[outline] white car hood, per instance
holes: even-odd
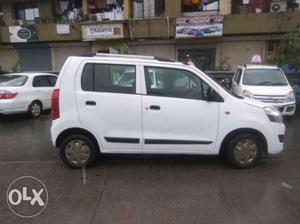
[[[292,87],[288,85],[286,86],[244,86],[244,89],[250,91],[255,95],[286,95],[291,91],[293,91]]]

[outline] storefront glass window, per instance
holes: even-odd
[[[219,9],[219,0],[181,0],[182,8],[182,12],[188,13],[189,12],[193,12],[210,11],[214,11]]]
[[[159,17],[163,16],[165,8],[164,1],[158,0],[134,0],[132,3],[132,14],[133,18],[144,18],[155,17]]]

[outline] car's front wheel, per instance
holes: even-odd
[[[97,151],[95,145],[92,140],[88,137],[84,135],[78,134],[74,134],[65,138],[62,142],[60,146],[60,156],[64,163],[70,167],[73,168],[80,168],[90,166],[95,160],[97,155]]]
[[[261,141],[260,140],[256,135],[252,134],[240,134],[231,139],[231,140],[227,146],[227,150],[226,152],[227,158],[231,165],[232,165],[237,168],[248,168],[254,166],[257,162],[263,150]]]

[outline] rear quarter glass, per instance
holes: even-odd
[[[28,76],[22,75],[2,75],[4,76],[0,76],[0,87],[3,86],[23,86],[26,82],[28,80]]]

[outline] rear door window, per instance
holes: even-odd
[[[146,66],[145,69],[145,77],[147,92],[148,95],[157,96],[170,97],[179,98],[192,99],[205,100],[208,94],[209,86],[197,76],[189,71],[179,69],[156,67],[150,67]]]
[[[33,87],[49,87],[50,85],[49,81],[47,77],[48,76],[35,76],[33,80]]]
[[[136,93],[136,66],[132,65],[127,65],[105,64],[95,64],[89,63],[84,66],[81,81],[81,86],[83,91],[100,92],[123,93],[132,94]]]

